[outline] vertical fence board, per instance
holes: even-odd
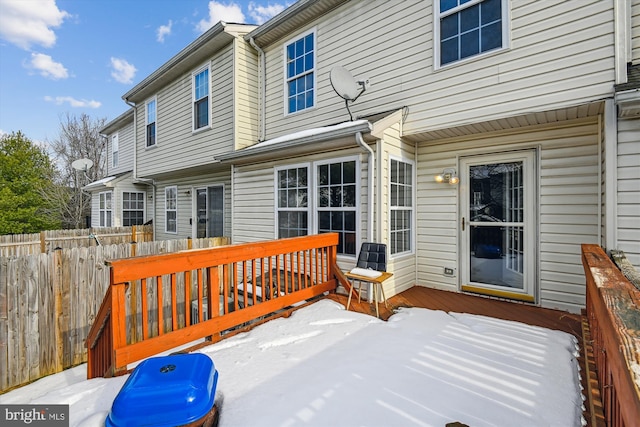
[[[55,372],[56,365],[55,360],[56,355],[55,332],[55,317],[53,285],[53,275],[55,274],[54,259],[46,254],[42,254],[38,257],[40,262],[39,303],[38,309],[39,323],[40,351],[39,362],[41,375],[47,375]]]
[[[8,350],[9,346],[8,339],[8,296],[7,292],[8,286],[8,279],[7,274],[9,261],[5,258],[0,258],[0,390],[6,390],[9,386],[8,369]]]
[[[40,343],[39,315],[38,317],[39,305],[39,294],[38,290],[40,283],[39,271],[40,272],[38,255],[30,257],[25,257],[24,274],[27,279],[26,288],[26,312],[27,320],[25,324],[26,328],[26,345],[25,352],[27,365],[24,367],[30,381],[40,378],[39,365]]]

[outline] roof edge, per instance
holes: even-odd
[[[373,130],[372,124],[365,120],[359,120],[350,125],[335,125],[298,132],[299,136],[295,133],[276,138],[271,139],[240,150],[221,155],[214,158],[221,163],[246,163],[258,158],[273,157],[279,156],[283,150],[290,150],[298,147],[345,137],[359,133],[369,133]]]

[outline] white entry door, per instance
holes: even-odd
[[[486,156],[475,156],[461,159],[460,199],[461,203],[461,267],[462,290],[532,302],[535,302],[535,271],[536,259],[535,242],[536,206],[535,151],[525,151]]]

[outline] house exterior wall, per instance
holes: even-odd
[[[234,98],[234,122],[235,148],[240,149],[256,143],[258,140],[258,128],[259,124],[258,105],[258,58],[256,50],[253,48],[241,38],[237,38],[234,43],[235,49],[234,85],[235,89],[233,94]]]
[[[640,63],[640,0],[631,0],[631,49],[632,61],[635,65]]]
[[[640,224],[638,217],[640,210],[640,119],[618,119],[617,176],[617,219],[618,223],[617,248],[624,251],[628,259],[636,268],[640,268]]]
[[[134,163],[133,158],[134,142],[133,121],[130,121],[115,132],[107,135],[107,176],[111,176],[117,174],[133,170]],[[113,166],[112,136],[117,133],[118,135],[118,163],[116,167]]]
[[[416,284],[416,223],[417,208],[416,204],[417,198],[416,171],[417,167],[416,158],[416,148],[414,144],[403,141],[400,136],[400,124],[397,123],[384,131],[383,139],[380,143],[380,160],[376,166],[376,176],[379,180],[375,186],[376,192],[375,196],[377,217],[374,226],[377,236],[375,240],[379,242],[390,242],[390,164],[392,159],[413,164],[413,216],[411,230],[412,250],[408,253],[402,253],[393,256],[388,245],[389,260],[387,269],[395,274],[383,284],[386,295],[390,296],[401,292]]]
[[[194,174],[193,176],[184,175],[156,180],[156,191],[154,196],[156,208],[155,240],[169,240],[187,238],[195,238],[193,230],[193,223],[196,219],[195,202],[195,188],[217,185],[223,185],[225,193],[224,206],[224,232],[227,237],[231,236],[231,176],[228,168],[221,168],[215,172]],[[165,189],[169,186],[177,186],[177,233],[165,232]]]
[[[406,135],[528,113],[572,106],[609,96],[614,75],[613,44],[613,15],[611,3],[606,1],[584,1],[579,3],[560,1],[527,1],[509,2],[509,48],[487,55],[482,55],[434,70],[433,47],[433,2],[421,0],[390,2],[378,0],[349,2],[292,34],[264,48],[266,52],[266,106],[267,140],[301,129],[340,122],[347,118],[343,100],[334,93],[328,79],[330,68],[339,65],[346,67],[356,79],[369,78],[372,85],[351,108],[355,116],[379,112],[382,105],[388,108],[409,107],[409,113],[402,128]],[[287,116],[284,112],[284,45],[312,28],[316,33],[317,56],[316,67],[316,107]]]
[[[599,243],[599,211],[598,122],[597,117],[567,122],[561,126],[545,126],[458,139],[445,140],[429,145],[418,145],[418,249],[417,284],[453,291],[458,291],[459,275],[459,222],[458,201],[460,188],[456,186],[437,184],[432,177],[446,167],[457,167],[460,156],[529,149],[537,150],[538,169],[537,253],[538,257],[536,279],[538,288],[536,293],[539,304],[545,307],[579,312],[585,302],[585,292],[580,250],[581,243]],[[453,277],[444,276],[443,267],[453,268],[458,273]]]
[[[234,116],[234,54],[233,43],[213,54],[210,60],[211,70],[210,76],[211,94],[211,127],[193,132],[192,99],[192,72],[203,66],[206,62],[199,64],[176,80],[156,93],[157,105],[156,146],[147,148],[145,141],[145,103],[141,102],[136,106],[137,124],[138,176],[144,177],[205,164],[212,163],[216,154],[228,152],[233,148],[234,128],[233,122]]]
[[[153,218],[152,200],[147,197],[151,192],[146,185],[136,184],[129,178],[125,179],[117,180],[113,186],[93,191],[91,205],[91,227],[100,227],[99,194],[103,192],[112,192],[112,227],[118,227],[123,226],[123,192],[141,192],[145,194],[144,201],[144,223]]]

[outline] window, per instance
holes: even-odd
[[[210,126],[209,116],[210,118],[209,109],[210,89],[209,76],[210,72],[209,66],[194,73],[192,78],[193,96],[193,116],[194,130],[196,130]]]
[[[165,187],[165,231],[169,233],[177,233],[177,186]]]
[[[358,183],[357,174],[357,164],[355,160],[322,164],[317,165],[317,200],[318,222],[318,233],[335,232],[339,234],[338,254],[356,255],[356,228],[359,222],[357,218]]]
[[[122,192],[122,225],[125,226],[140,225],[144,224],[144,199],[145,193],[141,192]]]
[[[390,255],[408,252],[412,252],[412,232],[413,210],[413,165],[399,160],[391,159],[390,166]]]
[[[111,140],[112,154],[112,167],[116,168],[118,165],[118,155],[119,145],[118,140],[119,138],[117,133],[113,135],[112,136]]]
[[[112,227],[112,192],[103,192],[99,193],[99,207],[100,227]]]
[[[436,0],[436,34],[440,34],[435,41],[440,44],[436,48],[436,66],[442,66],[466,58],[503,47],[506,41],[506,0]]]
[[[286,112],[293,113],[313,107],[315,100],[315,33],[312,32],[285,46],[286,56],[285,73],[287,90],[286,93]]]
[[[308,234],[308,219],[309,215],[308,192],[308,167],[295,167],[276,171],[277,192],[276,196],[277,200],[277,216],[278,238],[304,236]]]
[[[156,116],[157,104],[156,97],[146,102],[146,146],[151,147],[156,145]]]

